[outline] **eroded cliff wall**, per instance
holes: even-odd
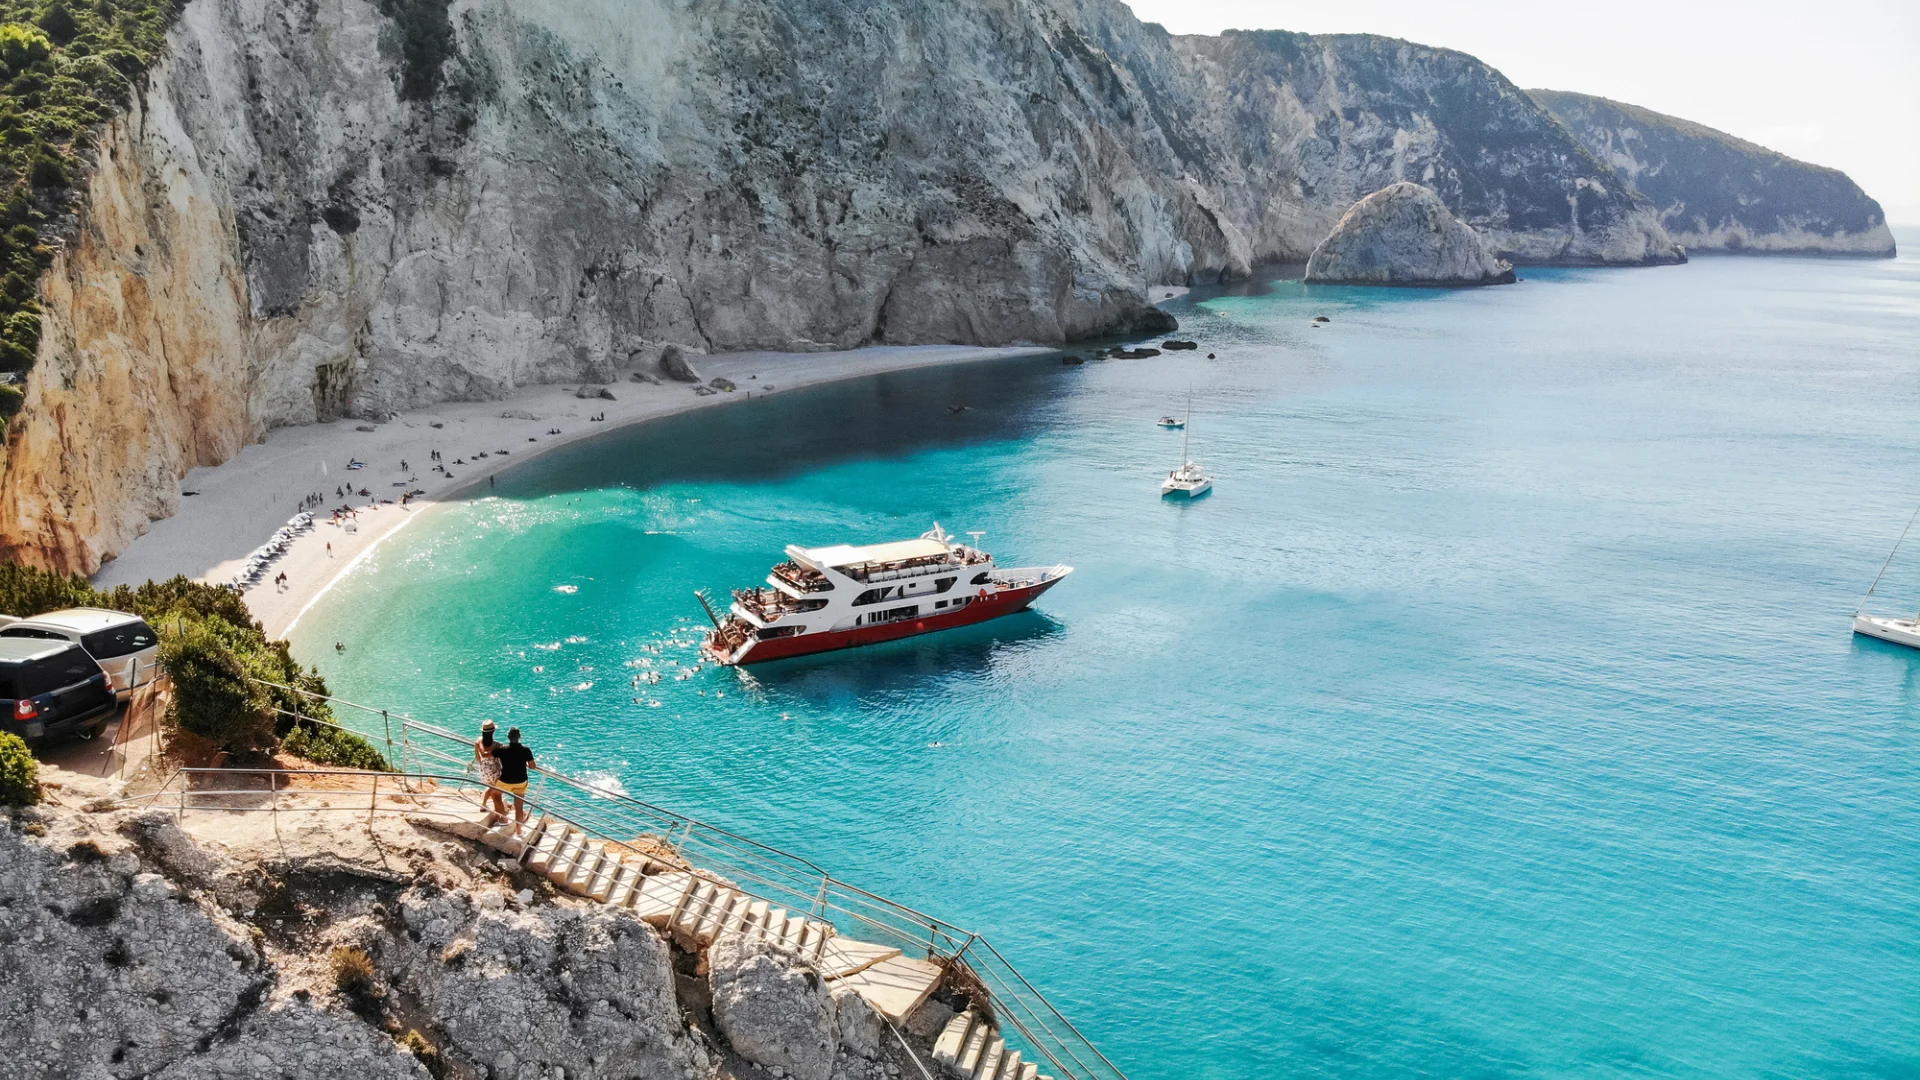
[[[1893,257],[1896,245],[1879,204],[1841,171],[1803,162],[1697,123],[1591,95],[1535,89],[1528,92],[1559,119],[1597,156],[1656,204],[1668,233],[1690,250]]]
[[[1062,341],[1143,326],[1149,283],[1239,277],[1263,259],[1304,259],[1354,199],[1400,178],[1424,182],[1511,258],[1637,264],[1679,257],[1649,207],[1495,71],[1461,54],[1377,38],[1258,34],[1176,39],[1111,0],[714,0],[188,0],[134,108],[107,133],[74,239],[42,287],[48,328],[0,485],[0,545],[39,564],[88,573],[174,505],[185,469],[222,460],[269,427],[343,415],[374,418],[439,400],[494,398],[524,383],[597,379],[669,342],[700,349],[847,347],[864,343]]]

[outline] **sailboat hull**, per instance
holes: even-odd
[[[1853,629],[1856,633],[1920,650],[1920,621],[1877,616],[1855,615]]]

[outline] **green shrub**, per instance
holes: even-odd
[[[17,414],[24,405],[24,391],[18,386],[10,384],[0,384],[0,418],[9,418]]]
[[[41,800],[36,772],[38,763],[22,738],[9,732],[0,732],[0,806],[15,807],[33,805]]]
[[[33,64],[50,57],[54,44],[43,31],[36,27],[17,23],[0,24],[0,64],[4,64],[8,74],[13,75],[24,71]]]
[[[348,768],[387,772],[394,771],[380,751],[368,740],[355,733],[338,728],[303,723],[297,725],[281,742],[281,749],[317,764]]]
[[[23,618],[53,610],[90,604],[97,600],[96,592],[85,579],[77,575],[62,575],[10,562],[0,562],[0,613]]]
[[[235,647],[236,629],[220,618],[182,621],[161,639],[159,661],[171,678],[174,692],[165,718],[170,725],[220,744],[238,749],[254,749],[273,745],[274,723],[261,690],[250,682],[246,655]]]

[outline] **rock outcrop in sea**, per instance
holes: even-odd
[[[627,370],[656,371],[664,349],[813,351],[867,344],[1058,342],[1175,329],[1147,299],[1148,285],[1240,279],[1262,262],[1304,260],[1354,201],[1399,179],[1424,184],[1510,261],[1641,265],[1683,258],[1652,204],[1497,71],[1462,53],[1378,37],[1257,32],[1175,37],[1113,0],[1016,0],[981,6],[914,0],[747,0],[719,6],[648,0],[184,0],[163,57],[142,79],[123,114],[98,131],[82,207],[41,286],[42,338],[0,480],[0,550],[42,566],[90,573],[177,504],[185,471],[225,461],[270,428],[346,416],[373,422],[442,399],[492,399],[531,382],[608,384]]]
[[[1892,257],[1897,251],[1881,207],[1842,171],[1803,162],[1697,123],[1592,95],[1533,89],[1529,94],[1564,123],[1595,157],[1621,175],[1658,208],[1667,232],[1690,251],[1704,251]]]
[[[1456,219],[1431,189],[1404,180],[1370,194],[1352,206],[1310,256],[1305,273],[1306,282],[1377,285],[1472,286],[1513,283],[1516,278],[1511,264],[1495,256],[1475,230]]]

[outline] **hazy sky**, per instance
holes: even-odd
[[[1805,160],[1843,169],[1884,207],[1895,224],[1920,224],[1920,0],[1849,0],[1701,3],[1684,0],[1613,0],[1605,4],[1501,0],[1312,0],[1127,0],[1139,17],[1180,33],[1215,33],[1227,28],[1376,33],[1469,52],[1497,68],[1521,87],[1571,90],[1596,94],[1697,121]]]

